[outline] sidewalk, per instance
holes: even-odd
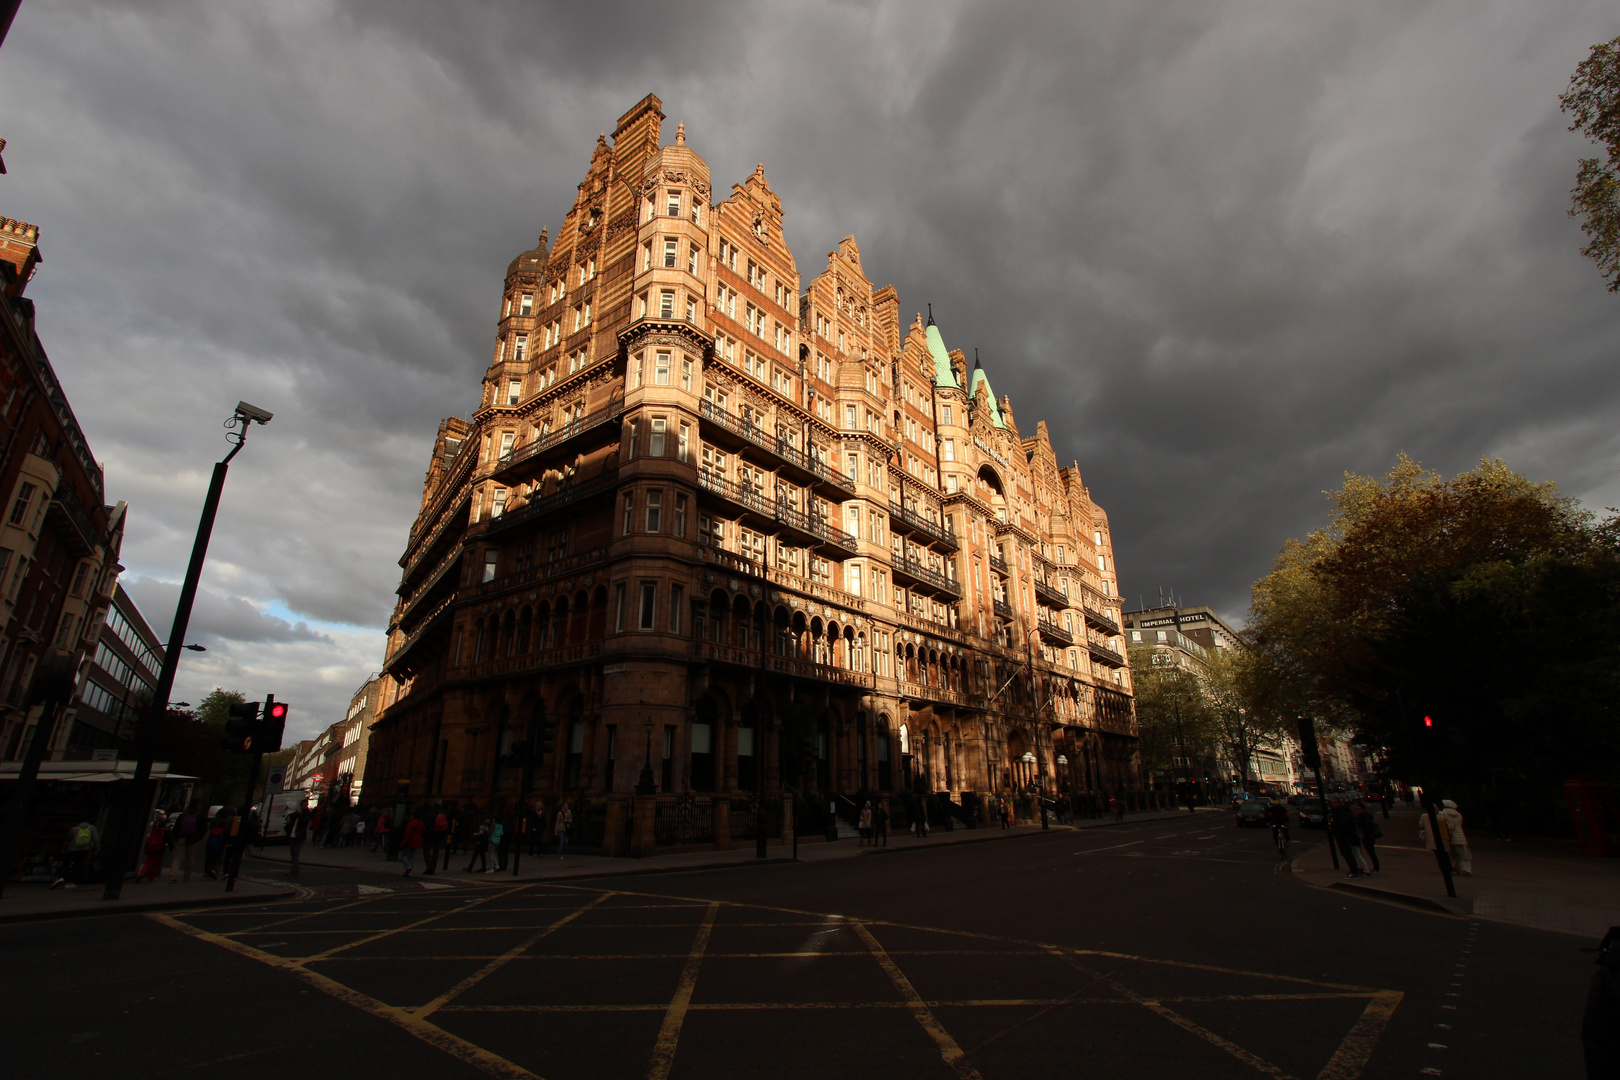
[[[233,892],[225,893],[223,881],[204,878],[199,875],[190,882],[170,884],[165,876],[155,883],[134,884],[133,878],[126,879],[119,900],[109,902],[102,899],[102,884],[88,884],[75,889],[50,889],[46,883],[8,881],[0,901],[0,923],[16,922],[65,917],[86,916],[181,909],[214,905],[259,903],[297,896],[297,889],[286,882],[239,877]]]
[[[765,861],[757,858],[753,841],[738,841],[731,849],[691,851],[638,858],[569,853],[559,860],[553,844],[544,855],[531,856],[525,852],[518,861],[518,873],[488,874],[464,872],[468,855],[462,849],[433,875],[434,879],[472,884],[517,880],[526,881],[647,874],[739,866],[793,860],[793,847],[774,838],[769,844]],[[797,853],[800,862],[821,862],[847,858],[893,854],[959,844],[994,841],[1039,834],[1044,830],[1037,824],[1003,828],[995,827],[936,829],[925,839],[918,839],[909,833],[891,834],[885,847],[865,847],[854,837],[833,841],[801,838]],[[399,861],[385,861],[383,854],[357,848],[316,848],[306,845],[300,861],[302,866],[366,871],[402,875]],[[1189,816],[1185,811],[1129,813],[1124,822],[1078,819],[1072,827],[1052,823],[1052,831],[1070,831]],[[287,876],[288,853],[286,847],[267,847],[262,852],[250,851],[248,859],[277,879]],[[425,863],[419,856],[413,878],[422,877]]]
[[[1458,897],[1448,898],[1434,854],[1416,841],[1418,813],[1396,810],[1387,822],[1380,820],[1386,839],[1378,844],[1381,873],[1347,881],[1344,870],[1334,871],[1325,844],[1295,858],[1292,869],[1307,884],[1362,892],[1423,909],[1600,939],[1610,926],[1620,925],[1620,859],[1583,856],[1574,841],[1531,837],[1499,842],[1483,826],[1468,833],[1474,863],[1472,876],[1453,876]]]

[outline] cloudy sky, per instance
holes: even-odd
[[[193,701],[215,684],[292,700],[297,734],[329,724],[381,658],[382,636],[437,419],[475,407],[507,261],[563,216],[598,134],[650,90],[708,161],[720,192],[762,162],[786,206],[789,240],[807,276],[851,232],[875,281],[897,285],[907,314],[931,303],[949,345],[978,351],[1026,431],[1042,418],[1111,516],[1124,593],[1154,602],[1161,587],[1237,618],[1283,539],[1316,527],[1343,471],[1384,472],[1401,449],[1448,473],[1491,454],[1600,508],[1620,502],[1620,298],[1606,293],[1565,210],[1583,140],[1567,132],[1555,100],[1592,44],[1620,34],[1614,3],[1468,2],[1117,3],[545,4],[25,1],[0,54],[1,214],[40,225],[45,262],[31,287],[43,338],[108,479],[108,497],[130,502],[126,584],[165,634],[212,462],[227,449],[220,424],[240,397],[277,413],[234,462],[191,635],[210,651],[185,655],[175,695]]]

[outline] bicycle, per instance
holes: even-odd
[[[1289,832],[1289,826],[1285,823],[1273,823],[1272,829],[1274,844],[1277,850],[1279,859],[1286,859],[1288,845],[1290,841]]]

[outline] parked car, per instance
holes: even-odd
[[[1324,828],[1326,823],[1326,807],[1322,799],[1315,797],[1302,797],[1297,800],[1296,805],[1302,828]]]
[[[1239,804],[1236,814],[1236,823],[1239,827],[1250,826],[1263,827],[1266,823],[1267,803],[1259,799],[1251,799]]]

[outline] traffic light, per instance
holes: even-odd
[[[254,749],[262,753],[274,753],[281,749],[282,741],[288,708],[287,703],[275,701],[274,694],[269,694],[264,704],[259,736]]]
[[[259,719],[260,704],[256,702],[232,704],[228,707],[228,716],[223,744],[227,753],[245,753],[260,752],[259,743],[260,728]]]
[[[1321,762],[1314,720],[1308,716],[1299,716],[1296,720],[1303,762],[1311,770],[1320,770]]]

